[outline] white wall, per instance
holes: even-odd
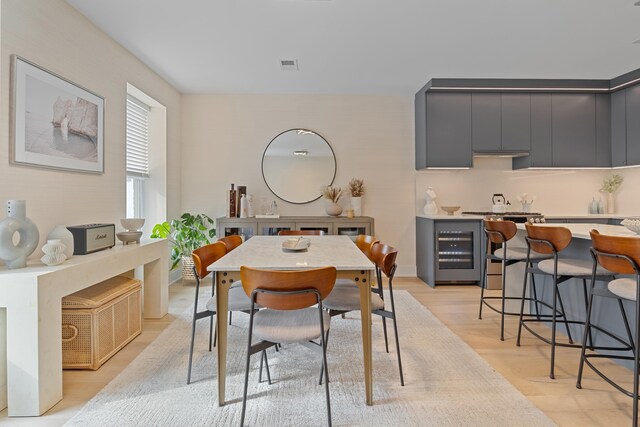
[[[231,184],[246,185],[248,194],[253,194],[258,214],[263,201],[275,199],[264,183],[261,172],[261,157],[268,143],[282,131],[293,128],[305,128],[317,132],[327,140],[335,152],[337,163],[335,186],[346,187],[352,177],[364,179],[367,192],[363,201],[363,215],[375,217],[376,236],[382,241],[398,248],[399,274],[415,274],[414,164],[413,97],[324,95],[183,95],[182,114],[182,171],[182,206],[185,211],[204,212],[214,217],[225,216],[225,192]],[[280,215],[325,215],[323,200],[303,205],[293,205],[277,199]],[[348,208],[348,198],[342,204]]]
[[[416,172],[415,177],[416,186],[415,203],[416,213],[421,213],[425,202],[425,192],[428,186],[432,186],[436,192],[438,206],[461,206],[459,213],[464,210],[490,210],[493,193],[503,193],[513,206],[513,210],[520,210],[521,206],[516,197],[524,193],[537,196],[531,210],[548,215],[586,214],[593,197],[600,198],[606,204],[606,195],[599,192],[603,179],[614,173],[624,177],[624,181],[616,195],[616,212],[629,216],[640,216],[640,200],[637,196],[637,187],[640,182],[640,168],[605,170],[511,170],[511,158],[479,158],[475,157],[474,168],[467,170],[433,170]]]

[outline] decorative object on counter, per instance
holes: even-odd
[[[242,193],[240,200],[240,208],[239,210],[240,214],[240,218],[247,218],[248,216],[248,208],[247,204],[246,195]]]
[[[311,242],[309,238],[306,238],[301,236],[296,238],[287,239],[282,242],[282,249],[286,251],[300,251],[305,250],[309,247]]]
[[[460,209],[460,206],[441,206],[441,209],[447,213],[447,215],[451,216],[455,215],[453,214]]]
[[[632,231],[637,234],[640,234],[640,218],[625,218],[620,224],[624,226],[631,231]]]
[[[73,235],[74,246],[73,255],[84,255],[113,247],[115,244],[115,224],[106,224],[95,223],[72,226],[66,227]]]
[[[354,218],[354,209],[347,209],[346,214],[347,214],[347,218]]]
[[[45,264],[49,266],[57,265],[63,263],[67,258],[64,252],[66,249],[66,245],[59,239],[52,239],[47,241],[47,243],[43,246],[41,250],[45,255],[41,257],[41,261]]]
[[[362,179],[352,178],[349,183],[349,189],[351,197],[351,206],[353,210],[353,215],[357,217],[362,216],[362,197],[365,193],[365,187]]]
[[[253,200],[253,196],[249,194],[249,195],[246,196],[247,204],[247,216],[250,218],[255,217],[254,204]]]
[[[37,227],[30,219],[26,217],[26,202],[23,200],[7,200],[6,205],[7,218],[0,222],[0,260],[4,261],[8,269],[13,269],[26,267],[26,258],[33,253],[37,247],[39,240],[39,233]],[[20,238],[16,244],[13,239],[16,232]]]
[[[492,197],[492,212],[497,213],[505,213],[507,210],[510,203],[506,201],[506,199],[503,194],[499,193],[494,193]]]
[[[125,219],[120,219],[121,224],[126,231],[122,232],[116,233],[116,235],[125,245],[135,243],[140,243],[140,239],[143,233],[140,229],[142,228],[145,222],[145,218],[129,218]]]
[[[536,196],[528,196],[527,193],[524,193],[520,196],[518,196],[518,199],[521,204],[522,210],[522,212],[529,212],[531,211],[531,207],[533,203],[536,199]]]
[[[601,192],[607,193],[607,206],[606,211],[609,215],[615,213],[615,204],[614,193],[618,190],[624,179],[619,175],[615,174],[604,179],[602,186],[600,189]]]
[[[326,207],[326,213],[331,216],[338,216],[342,213],[343,209],[338,203],[342,195],[342,188],[335,188],[328,185],[322,188],[322,193],[323,197],[329,201]]]
[[[153,227],[151,238],[165,238],[171,243],[171,251],[170,258],[172,262],[170,270],[175,269],[182,260],[182,277],[187,280],[195,280],[193,269],[193,262],[191,254],[194,250],[207,244],[211,243],[211,239],[215,237],[217,231],[213,227],[215,221],[205,214],[197,214],[183,213],[180,218],[158,224]]]
[[[236,203],[236,217],[242,217],[241,205],[242,197],[245,196],[247,191],[246,186],[237,186]]]
[[[431,186],[429,186],[426,191],[426,200],[425,205],[423,211],[425,215],[436,215],[438,212],[438,208],[436,202],[437,195]]]
[[[64,253],[67,259],[69,259],[72,257],[74,249],[74,238],[72,233],[68,230],[66,226],[60,225],[56,225],[53,229],[47,236],[46,239],[49,240],[60,239],[66,247]]]
[[[228,191],[227,196],[227,217],[236,217],[237,215],[237,190],[235,190],[235,185],[231,183],[231,189]]]

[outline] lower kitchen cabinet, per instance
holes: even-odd
[[[416,217],[416,250],[417,272],[418,277],[430,286],[445,284],[460,284],[477,283],[481,282],[482,248],[481,220],[445,220]]]
[[[285,216],[278,218],[235,218],[221,217],[216,219],[217,237],[223,237],[231,235],[242,235],[245,240],[255,235],[277,235],[280,230],[321,230],[330,235],[347,235],[354,239],[359,234],[374,235],[374,219],[370,217],[358,217],[354,218],[340,217],[316,216]]]

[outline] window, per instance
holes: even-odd
[[[126,119],[126,171],[127,175],[126,186],[126,214],[128,218],[137,218],[144,217],[145,211],[144,207],[145,193],[145,182],[149,176],[149,117],[151,108],[141,101],[129,95],[127,98]]]

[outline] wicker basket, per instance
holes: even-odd
[[[184,280],[193,281],[197,280],[196,279],[193,269],[194,265],[194,262],[191,256],[184,256],[181,258],[182,264],[182,276]]]
[[[62,356],[64,369],[97,369],[134,338],[140,334],[142,329],[141,284],[139,280],[118,276],[62,298]]]

